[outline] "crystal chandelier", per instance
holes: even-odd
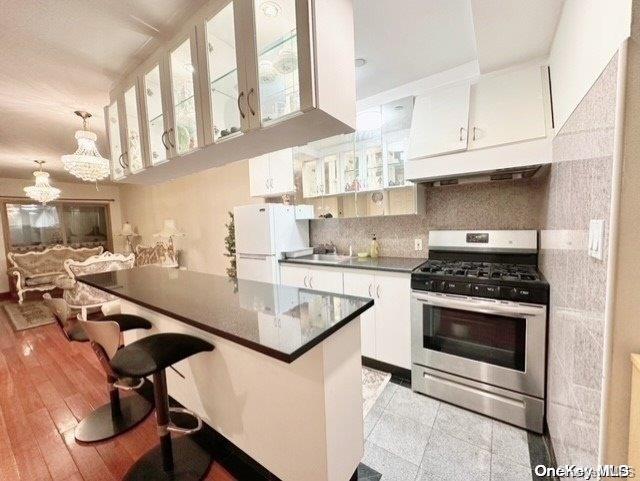
[[[27,196],[43,204],[45,204],[58,198],[61,192],[60,189],[53,187],[49,184],[49,173],[42,171],[42,165],[46,162],[37,160],[35,161],[39,166],[39,170],[33,172],[35,179],[35,185],[24,187],[24,191]]]
[[[61,158],[65,168],[68,171],[73,175],[85,181],[96,182],[109,176],[110,172],[109,160],[102,157],[99,152],[96,145],[97,135],[87,129],[87,119],[91,117],[90,113],[82,111],[75,111],[74,113],[83,119],[83,129],[76,131],[75,136],[78,144],[78,148],[74,154],[64,155]]]

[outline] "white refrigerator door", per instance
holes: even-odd
[[[277,261],[273,255],[238,254],[236,255],[237,265],[237,275],[238,279],[244,279],[275,284],[278,284],[278,270]]]
[[[272,208],[267,204],[239,206],[234,208],[234,216],[236,240],[236,253],[243,254],[270,255],[274,254],[273,229]]]

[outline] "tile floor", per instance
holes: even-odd
[[[382,474],[382,481],[473,481],[477,480],[506,481],[529,481],[536,478],[532,476],[527,432],[517,428],[413,392],[405,385],[390,382],[385,389],[365,419],[365,451],[363,463]]]

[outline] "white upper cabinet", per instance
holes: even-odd
[[[477,149],[544,137],[546,136],[545,111],[543,88],[543,76],[540,66],[534,65],[528,67],[499,73],[482,77],[479,82],[472,86],[472,91],[469,118],[469,149]]]
[[[200,61],[203,66],[201,77],[204,81],[203,88],[203,111],[205,143],[209,144],[233,138],[248,130],[250,121],[244,103],[246,94],[246,75],[244,69],[238,69],[238,65],[244,65],[242,46],[248,40],[241,37],[245,30],[241,22],[243,9],[240,1],[227,1],[227,3],[215,4],[206,10],[198,34],[198,41],[204,46],[199,49]]]
[[[307,91],[310,86],[305,86],[305,96],[306,105],[301,105],[301,64],[309,63],[309,44],[305,39],[309,36],[308,23],[300,22],[301,32],[298,36],[298,22],[307,16],[308,2],[292,0],[281,0],[277,2],[266,2],[262,0],[252,0],[253,26],[255,34],[255,50],[248,58],[248,70],[257,72],[257,89],[251,86],[247,92],[247,101],[254,128],[272,123],[297,112],[312,107],[311,101]],[[303,76],[303,81],[310,81],[310,75]]]
[[[411,129],[409,159],[405,166],[406,178],[414,182],[455,178],[551,163],[551,144],[547,134],[550,124],[550,95],[546,68],[538,64],[517,66],[483,75],[471,86],[467,83],[438,89],[417,98]]]
[[[250,195],[253,197],[271,197],[295,192],[293,157],[293,149],[289,148],[250,159],[249,163],[250,179]]]
[[[211,0],[185,22],[178,34],[156,50],[153,56],[115,85],[110,97],[112,102],[128,88],[133,76],[141,87],[135,92],[140,109],[138,113],[141,158],[126,176],[126,182],[148,184],[166,181],[238,160],[251,158],[336,135],[353,132],[355,125],[355,85],[353,11],[352,0],[313,2],[306,0],[280,0],[276,2],[253,0]],[[271,174],[272,193],[290,191],[288,177]],[[124,117],[119,117],[119,124],[124,125]]]
[[[109,106],[105,108],[106,128],[109,140],[111,160],[111,176],[113,180],[118,180],[124,178],[126,171],[126,166],[123,160],[124,155],[122,147],[122,143],[120,125],[119,103],[116,98]]]
[[[171,149],[168,138],[170,119],[168,103],[168,89],[165,72],[162,58],[150,62],[148,69],[144,69],[141,77],[143,114],[145,125],[144,143],[149,165],[157,165],[167,160],[171,154]]]
[[[269,160],[270,181],[269,182],[271,195],[278,195],[295,192],[293,156],[293,149],[289,148],[273,152],[268,154]]]
[[[134,173],[138,172],[144,169],[143,154],[141,140],[142,139],[138,97],[137,81],[124,92],[124,103],[126,124],[124,128],[126,143],[126,155],[124,156],[129,172]]]
[[[181,38],[169,52],[168,59],[172,122],[168,132],[167,139],[177,156],[183,155],[197,149],[200,145],[201,135],[199,131],[202,125],[200,119],[200,103],[199,86],[197,80],[197,70],[195,30],[190,30]]]
[[[409,159],[415,159],[465,150],[467,146],[470,87],[469,81],[460,84],[437,89],[425,95],[420,96],[415,99],[409,144]]]
[[[253,197],[267,197],[269,190],[269,180],[270,176],[269,163],[269,154],[265,154],[249,160],[249,169],[250,195]]]

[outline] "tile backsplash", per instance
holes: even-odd
[[[426,187],[425,192],[426,213],[421,215],[383,216],[378,217],[317,219],[310,222],[310,238],[312,246],[333,242],[341,253],[348,253],[350,244],[355,252],[368,250],[373,233],[377,236],[381,249],[381,256],[426,257],[428,252],[428,230],[457,229],[539,229],[542,221],[542,211],[548,178],[547,171],[543,169],[536,177],[529,179],[509,180],[435,187]],[[414,241],[417,237],[423,240],[423,251],[414,250]]]

